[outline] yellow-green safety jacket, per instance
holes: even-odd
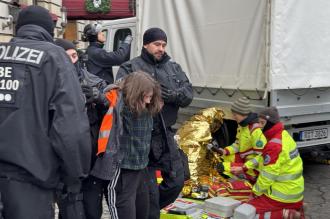
[[[304,186],[303,169],[303,163],[295,142],[287,131],[283,130],[283,123],[277,123],[270,129],[265,132],[268,142],[262,154],[263,162],[260,168],[260,172],[257,181],[253,187],[253,191],[257,196],[264,195],[274,200],[285,203],[292,203],[300,201],[303,199]]]
[[[225,147],[226,155],[224,157],[224,161],[231,162],[241,162],[237,159],[237,154],[240,160],[243,160],[245,166],[249,169],[255,169],[259,164],[260,160],[260,156],[263,150],[263,149],[267,142],[266,138],[263,134],[259,123],[253,123],[245,127],[239,126],[237,129],[236,141],[232,145]],[[230,155],[236,155],[236,156],[227,156]]]

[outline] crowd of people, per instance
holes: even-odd
[[[88,24],[84,30],[84,40],[90,43],[86,51],[88,60],[79,60],[78,51],[72,42],[62,39],[53,40],[55,26],[48,11],[40,6],[29,6],[20,11],[16,25],[16,35],[9,43],[0,43],[1,52],[0,63],[1,78],[8,84],[0,93],[3,97],[0,101],[0,207],[0,218],[11,219],[34,218],[54,218],[54,202],[59,206],[59,217],[63,219],[100,219],[102,215],[102,201],[104,196],[112,219],[160,219],[160,210],[174,201],[179,195],[184,185],[186,170],[183,157],[174,138],[175,131],[172,127],[176,122],[179,108],[188,106],[193,98],[192,86],[182,68],[166,53],[167,37],[165,32],[159,28],[150,28],[144,32],[141,53],[138,57],[129,60],[130,48],[133,37],[128,35],[116,51],[108,52],[102,48],[106,40],[100,24]],[[233,117],[239,125],[235,142],[219,151],[224,158],[224,162],[218,164],[217,169],[222,174],[247,180],[254,184],[253,189],[254,197],[248,202],[255,207],[261,218],[301,217],[304,183],[302,172],[302,161],[293,138],[284,130],[276,108],[267,108],[258,114],[252,112],[247,98],[240,98],[232,106]],[[163,181],[157,185],[155,170],[161,170]],[[116,65],[121,65],[115,79],[113,75],[112,68]]]

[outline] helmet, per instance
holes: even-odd
[[[86,25],[83,31],[82,39],[84,42],[91,41],[89,42],[97,41],[97,37],[98,33],[102,30],[102,25],[96,23],[94,24],[90,24]]]

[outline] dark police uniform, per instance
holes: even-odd
[[[88,119],[86,114],[84,99],[74,67],[63,49],[54,45],[52,37],[46,30],[39,26],[28,24],[19,28],[17,36],[8,43],[0,43],[0,169],[0,190],[2,201],[4,205],[4,217],[13,219],[30,218],[53,218],[53,194],[60,176],[77,179],[87,176],[90,168],[90,157],[91,151]]]
[[[184,183],[184,174],[182,162],[177,145],[173,138],[174,132],[171,127],[175,124],[177,118],[179,107],[186,107],[191,103],[193,96],[192,86],[179,64],[171,61],[169,56],[165,53],[160,61],[156,61],[152,55],[148,53],[143,47],[141,55],[121,65],[116,78],[119,79],[130,73],[140,70],[150,74],[163,86],[170,90],[175,90],[178,94],[175,102],[166,102],[161,113],[154,118],[153,130],[151,144],[151,150],[149,156],[150,184],[150,211],[149,218],[159,218],[159,210],[164,207],[173,202],[181,191]],[[157,187],[154,169],[161,169],[163,180],[161,184]]]
[[[87,68],[89,72],[96,75],[104,80],[109,84],[113,83],[114,79],[112,69],[113,66],[116,66],[121,64],[129,59],[130,49],[130,44],[126,43],[122,43],[116,51],[112,52],[108,52],[103,48],[104,44],[97,42],[91,42],[86,52],[88,56],[87,64]]]

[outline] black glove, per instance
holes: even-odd
[[[163,85],[161,85],[161,93],[162,99],[163,99],[165,103],[176,103],[178,96],[178,94],[175,90],[171,90],[166,87]]]
[[[217,153],[220,155],[223,155],[224,153],[224,149],[219,147],[219,146],[216,140],[213,140],[211,143],[207,144],[207,149]]]
[[[94,99],[93,92],[93,88],[91,86],[83,84],[82,86],[81,84],[82,90],[86,98],[86,102],[87,104],[91,104],[92,103]]]
[[[101,104],[105,106],[108,106],[109,105],[108,101],[105,96],[98,88],[94,87],[93,88],[93,102],[97,104]]]
[[[131,43],[133,39],[134,38],[130,35],[127,35],[124,40],[123,43],[130,44],[131,44]]]
[[[221,175],[224,171],[224,166],[222,162],[221,162],[217,164],[216,167],[217,172]]]

